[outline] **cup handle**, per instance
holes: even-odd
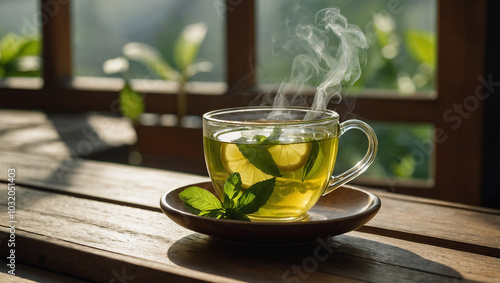
[[[355,166],[337,176],[333,176],[323,194],[324,195],[328,194],[342,185],[350,181],[355,178],[361,174],[371,165],[375,158],[378,148],[378,141],[376,135],[374,131],[369,125],[364,122],[360,120],[355,119],[351,119],[344,122],[339,125],[340,131],[339,137],[348,130],[355,129],[362,130],[360,131],[364,132],[368,139],[368,148],[366,153],[362,160],[358,162]]]

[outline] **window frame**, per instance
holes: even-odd
[[[485,78],[486,0],[437,0],[438,23],[437,28],[438,48],[437,97],[418,95],[405,98],[373,94],[357,97],[355,113],[366,120],[411,123],[432,123],[436,130],[435,146],[433,151],[435,160],[433,182],[387,179],[380,182],[359,177],[355,183],[384,189],[394,192],[477,205],[481,203],[483,99],[479,99],[485,90],[479,78]],[[41,78],[8,78],[0,81],[0,107],[66,111],[116,111],[118,94],[123,82],[113,79],[91,78],[72,78],[70,1],[40,0],[40,11],[42,11],[43,73]],[[218,83],[188,83],[188,115],[199,115],[217,108],[247,105],[263,91],[255,85],[255,19],[256,5],[254,0],[235,1],[226,0],[226,66],[227,78],[226,85]],[[146,88],[137,83],[139,91],[146,93],[146,113],[176,113],[175,86],[163,85]],[[472,97],[476,97],[478,102],[474,110],[462,115],[454,105],[463,106]],[[58,13],[43,13],[50,5],[58,5]],[[430,154],[429,150],[422,149],[422,154]]]

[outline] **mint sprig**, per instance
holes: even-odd
[[[323,153],[319,145],[318,141],[312,141],[311,151],[310,151],[308,159],[305,164],[301,180],[302,182],[311,174],[318,170],[323,158]]]
[[[276,181],[274,177],[254,184],[242,193],[241,186],[241,177],[239,173],[235,171],[226,181],[223,188],[223,203],[211,193],[204,189],[196,186],[190,187],[182,191],[179,196],[186,208],[191,212],[198,215],[220,219],[228,219],[250,221],[247,215],[256,212],[267,202],[273,191]]]

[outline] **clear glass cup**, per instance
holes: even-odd
[[[241,176],[243,190],[258,182],[274,178],[276,182],[269,200],[255,213],[248,215],[252,220],[265,221],[291,221],[303,219],[321,196],[327,194],[361,174],[370,166],[376,155],[378,143],[373,129],[363,121],[352,119],[339,124],[339,114],[330,110],[312,110],[308,108],[292,107],[242,107],[217,110],[206,113],[203,117],[204,150],[207,168],[216,192],[220,199],[223,195],[223,186],[227,178],[233,173],[238,172]],[[339,137],[345,132],[352,129],[358,129],[365,133],[368,139],[368,149],[363,159],[350,169],[336,176],[332,175],[336,160]]]

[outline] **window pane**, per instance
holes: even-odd
[[[363,175],[383,180],[387,178],[432,180],[433,176],[432,172],[434,148],[433,139],[434,127],[430,124],[409,124],[393,123],[371,122],[370,124],[376,132],[379,143],[378,153],[374,162]],[[342,135],[339,141],[339,147],[337,160],[335,169],[335,173],[340,173],[355,165],[364,156],[367,145],[366,137],[361,131],[349,131]]]
[[[357,0],[345,1],[340,0],[320,1],[294,1],[284,0],[266,1],[258,0],[258,16],[257,76],[260,84],[272,84],[279,83],[291,73],[292,60],[297,53],[302,54],[304,49],[299,47],[282,38],[297,32],[296,24],[307,22],[307,18],[314,19],[315,12],[328,7],[338,7],[349,23],[357,25],[366,36],[368,49],[362,57],[366,61],[359,79],[348,91],[354,93],[369,89],[379,89],[396,91],[403,95],[416,92],[431,91],[435,90],[436,50],[436,0],[416,1]],[[336,39],[330,31],[330,46],[332,53],[338,51],[334,48]],[[311,81],[312,85],[317,85],[316,81]],[[297,10],[299,4],[303,9]],[[304,13],[305,8],[310,13]],[[308,21],[314,23],[313,19]]]
[[[41,15],[38,8],[38,1],[34,0],[23,0],[19,1],[0,1],[0,77],[11,77],[15,76],[30,77],[40,76],[41,70],[41,61],[40,57],[41,45]]]
[[[73,43],[74,75],[79,76],[105,76],[102,67],[106,60],[124,55],[122,51],[123,47],[132,42],[142,43],[138,45],[129,45],[129,52],[137,52],[145,56],[145,49],[152,47],[158,50],[167,64],[177,70],[181,68],[177,62],[185,66],[193,61],[189,60],[191,47],[179,48],[180,52],[174,55],[175,51],[176,41],[183,28],[196,23],[203,23],[206,27],[206,35],[194,62],[207,61],[211,64],[198,64],[196,70],[202,71],[193,76],[191,80],[202,81],[223,81],[225,69],[223,56],[224,48],[223,28],[224,24],[224,15],[220,1],[187,0],[168,0],[124,1],[112,0],[106,1],[87,0],[72,2],[73,28]],[[137,59],[129,61],[131,78],[145,79],[164,78],[162,73],[152,65],[138,63]],[[200,38],[200,34],[204,31],[203,25],[198,25],[196,29],[192,29],[191,36]],[[156,56],[150,49],[149,55]],[[160,61],[154,60],[155,64]],[[128,53],[130,58],[134,57]]]

